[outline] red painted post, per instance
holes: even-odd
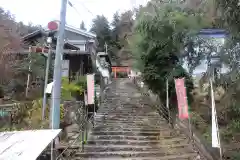
[[[117,72],[116,74],[117,70],[116,67],[115,69],[114,67],[114,78],[117,78]]]

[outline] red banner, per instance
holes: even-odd
[[[178,106],[179,118],[182,119],[187,119],[189,118],[188,107],[186,92],[185,84],[184,83],[184,78],[179,78],[181,79],[175,79],[175,85],[177,97],[178,102]]]

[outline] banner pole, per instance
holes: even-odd
[[[193,136],[192,127],[191,118],[189,114],[190,113],[189,110],[189,105],[188,107],[188,111],[187,109],[188,113],[188,124],[190,136],[190,139],[193,140]],[[185,78],[183,78],[184,80],[184,87],[186,94],[186,96],[185,96],[187,104],[188,104],[187,91],[185,84]]]
[[[223,157],[222,150],[220,137],[219,130],[217,115],[216,109],[215,106],[215,101],[213,87],[213,83],[211,77],[210,79],[210,85],[211,91],[212,105],[212,111],[213,109],[215,114],[214,117],[216,122],[216,126],[217,138],[219,145],[219,152],[220,160],[222,160]]]
[[[168,111],[168,117],[169,125],[171,125],[170,116],[169,102],[169,86],[168,79],[167,77],[166,84],[166,104]]]

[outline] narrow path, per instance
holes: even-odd
[[[135,160],[197,160],[199,156],[197,153],[192,150],[192,146],[188,142],[187,137],[179,132],[170,128],[167,123],[157,112],[157,111],[150,106],[143,103],[144,102],[140,93],[133,85],[130,85],[130,81],[126,79],[114,81],[107,92],[106,104],[101,107],[98,112],[96,118],[96,125],[92,132],[83,152],[76,153],[75,160],[82,159],[84,160],[89,159],[94,160],[98,159],[105,160],[120,160],[122,159]]]

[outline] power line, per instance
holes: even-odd
[[[79,4],[86,10],[87,10],[88,14],[89,13],[94,17],[95,16],[84,4],[84,3],[78,0]],[[74,4],[71,2],[69,1],[71,0],[68,0],[68,2],[69,6],[73,8],[80,16],[82,16],[78,11]]]
[[[80,17],[81,15],[74,5],[69,1],[71,0],[68,0],[68,5],[74,9],[77,13]]]

